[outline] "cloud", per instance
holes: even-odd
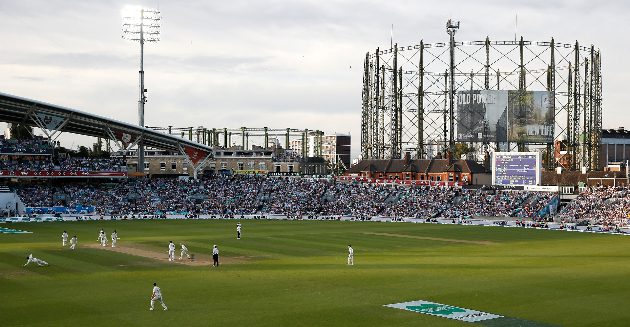
[[[629,68],[621,65],[630,46],[621,41],[630,5],[627,1],[545,0],[418,1],[286,0],[253,1],[247,0],[213,1],[182,1],[144,1],[143,5],[158,7],[162,12],[162,41],[145,46],[145,74],[149,100],[147,104],[147,123],[163,126],[251,127],[304,128],[353,133],[353,155],[359,154],[361,107],[362,69],[365,52],[389,46],[393,23],[393,41],[403,45],[417,44],[421,39],[430,43],[447,41],[444,23],[450,16],[463,22],[457,40],[482,40],[486,35],[495,40],[510,40],[516,32],[531,40],[549,40],[552,36],[561,42],[593,44],[602,49],[604,77],[604,124],[618,124],[625,119],[625,82],[630,76]],[[29,0],[25,1],[0,1],[0,37],[5,45],[0,53],[0,91],[59,104],[130,122],[136,122],[139,55],[139,44],[121,39],[121,9],[127,2],[122,0],[69,2],[60,0]]]

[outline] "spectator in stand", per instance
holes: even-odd
[[[96,214],[113,216],[138,215],[155,215],[178,214],[190,216],[205,215],[230,216],[239,215],[260,215],[275,214],[295,218],[307,216],[350,216],[356,219],[368,220],[374,217],[389,217],[395,220],[402,218],[418,218],[422,219],[439,217],[460,219],[478,216],[536,218],[543,207],[549,203],[554,194],[541,192],[469,190],[450,187],[409,186],[345,183],[329,179],[287,178],[278,178],[254,175],[220,176],[191,180],[167,179],[128,179],[113,185],[109,184],[97,185],[69,184],[57,187],[46,185],[29,185],[16,188],[26,207],[50,207],[61,204],[68,208],[95,207]]]

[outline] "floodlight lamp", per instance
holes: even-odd
[[[136,6],[125,6],[121,11],[123,19],[122,30],[122,38],[128,40],[145,42],[155,42],[159,41],[161,14],[158,10]]]

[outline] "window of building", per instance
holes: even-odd
[[[248,168],[249,170],[253,170],[254,168],[254,163],[255,162],[252,161],[248,162]]]
[[[227,168],[227,162],[221,162],[220,164],[221,170],[226,170]]]
[[[144,170],[147,171],[148,171],[150,167],[150,163],[149,162],[145,162],[144,165]]]
[[[292,165],[288,165],[288,172],[292,173],[294,170],[294,166]]]
[[[281,167],[280,165],[276,165],[275,167],[275,171],[276,173],[280,173],[281,171]]]
[[[172,162],[171,164],[171,168],[172,170],[176,170],[177,168],[177,164],[176,162]]]
[[[264,162],[260,162],[259,164],[259,168],[260,170],[264,170],[268,169],[266,167],[266,163]]]
[[[443,177],[439,175],[437,176],[436,177],[436,181],[440,181],[443,179],[440,177]]]
[[[237,164],[238,168],[238,170],[244,170],[244,164],[242,162],[238,162]]]
[[[165,171],[166,169],[166,162],[160,162],[160,169],[161,171]]]

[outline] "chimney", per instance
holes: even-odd
[[[411,158],[410,152],[405,152],[404,161],[404,165],[407,166],[409,165]]]
[[[447,159],[449,164],[453,163],[453,155],[451,151],[449,150],[447,150],[446,153],[446,159]]]

